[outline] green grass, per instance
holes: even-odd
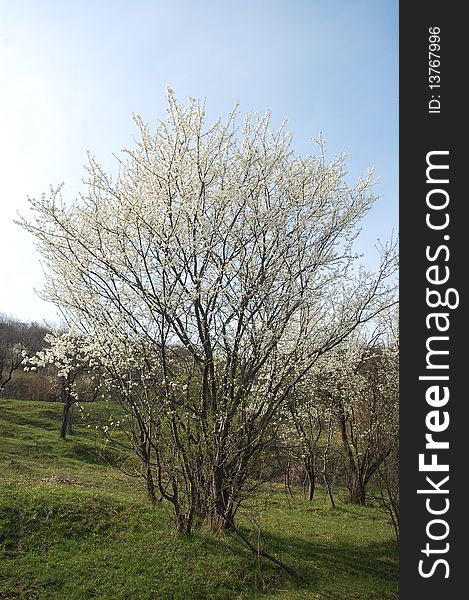
[[[279,489],[271,495],[264,492],[251,502],[239,520],[254,542],[259,540],[267,550],[295,568],[302,578],[297,582],[266,560],[247,553],[239,541],[230,535],[216,536],[201,527],[190,537],[176,536],[171,526],[170,514],[164,506],[151,507],[137,481],[127,479],[109,465],[117,458],[110,449],[103,458],[100,440],[95,431],[78,421],[73,437],[65,441],[59,438],[60,404],[1,400],[0,408],[0,599],[92,599],[107,600],[184,599],[263,599],[293,600],[306,598],[327,600],[350,599],[370,599],[383,600],[397,598],[397,553],[387,516],[373,508],[355,507],[339,503],[337,510],[328,509],[321,490],[313,506],[298,495],[292,500]],[[93,409],[97,413],[103,409],[97,404]]]

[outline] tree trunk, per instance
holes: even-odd
[[[61,432],[60,431],[61,438],[65,440],[67,435],[72,434],[72,422],[73,406],[73,402],[68,401],[64,403],[62,419]]]
[[[157,497],[153,478],[150,466],[147,466],[146,476],[145,476],[147,488],[147,493],[150,500],[152,504],[156,504],[157,502]]]
[[[292,499],[293,495],[291,484],[291,464],[292,463],[288,462],[284,474],[284,481],[285,489],[288,494]]]
[[[233,530],[233,521],[232,512],[221,514],[215,509],[210,516],[209,522],[210,524],[210,530],[215,533],[218,532],[225,532]]]
[[[361,479],[358,473],[355,473],[352,478],[348,485],[349,495],[349,501],[350,503],[364,506],[366,504],[365,485]]]
[[[331,503],[331,505],[335,510],[336,506],[333,495],[332,487],[327,477],[326,479],[325,477],[325,481],[329,498]]]
[[[209,515],[210,529],[214,532],[220,532],[232,530],[234,521],[233,506],[230,496],[229,491],[223,487],[223,474],[221,469],[217,469],[214,475],[212,491],[213,495],[213,509]]]
[[[314,497],[315,490],[316,476],[316,475],[313,470],[312,472],[308,472],[308,494],[307,496],[308,500],[312,502]]]
[[[314,460],[314,457],[310,456],[304,458],[304,462],[307,478],[307,484],[308,482],[306,498],[310,501],[313,501],[315,491],[316,483],[316,475],[317,477]]]

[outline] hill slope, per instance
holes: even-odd
[[[234,536],[214,536],[201,527],[189,538],[175,536],[171,526],[169,513],[164,506],[151,507],[136,481],[125,477],[109,465],[115,458],[110,450],[103,458],[97,433],[80,422],[75,429],[76,433],[64,442],[59,435],[61,405],[54,403],[0,400],[0,599],[134,600],[261,599],[386,599],[397,598],[397,554],[387,516],[375,509],[340,505],[337,511],[329,509],[321,493],[312,506],[299,495],[291,500],[279,489],[270,498],[266,494],[253,501],[241,521],[253,541],[260,540],[269,551],[297,569],[301,576],[301,581],[294,581],[273,565],[248,553]]]

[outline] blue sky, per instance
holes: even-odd
[[[398,0],[261,0],[253,1],[83,0],[76,2],[45,0],[0,0],[0,251],[2,258],[0,311],[27,320],[54,319],[55,309],[38,299],[33,288],[40,288],[44,277],[31,238],[11,222],[17,211],[26,212],[26,195],[37,196],[58,183],[65,182],[65,194],[72,199],[80,189],[88,149],[110,170],[115,162],[112,155],[130,144],[135,130],[130,114],[137,113],[152,124],[163,115],[166,85],[172,86],[179,101],[185,101],[188,96],[206,98],[209,119],[227,114],[238,99],[243,111],[272,109],[274,126],[288,116],[288,128],[295,133],[293,146],[300,155],[316,152],[312,140],[322,131],[330,157],[344,149],[351,153],[350,174],[351,182],[373,164],[380,181],[375,190],[381,196],[364,222],[358,249],[365,254],[363,262],[370,267],[376,264],[375,240],[387,240],[398,225]]]

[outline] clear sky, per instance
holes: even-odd
[[[398,0],[81,0],[77,2],[58,0],[0,0],[0,311],[24,320],[54,319],[55,309],[38,298],[34,289],[40,289],[44,278],[37,253],[29,236],[13,223],[17,211],[26,214],[26,197],[48,192],[49,187],[65,181],[65,195],[72,200],[80,189],[88,149],[109,169],[113,169],[113,154],[130,145],[135,128],[130,115],[135,112],[151,123],[164,116],[165,88],[170,85],[181,103],[190,97],[206,98],[209,118],[226,115],[238,99],[243,111],[272,109],[274,126],[288,116],[288,128],[294,132],[294,149],[302,155],[316,152],[312,140],[322,131],[330,157],[344,149],[351,153],[350,172],[351,181],[373,164],[380,181],[375,190],[381,196],[364,222],[359,245],[366,266],[376,265],[375,240],[386,240],[398,226]]]

